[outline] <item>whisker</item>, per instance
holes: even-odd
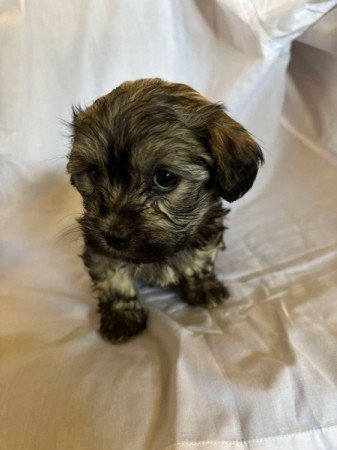
[[[65,239],[72,235],[73,234],[75,234],[75,239],[81,238],[81,229],[79,225],[75,223],[72,224],[65,227],[56,234],[56,242],[60,242],[60,240]]]
[[[73,213],[66,215],[60,219],[59,219],[57,223],[59,224],[60,223],[66,219],[70,217],[74,217],[77,216],[77,217],[81,216],[81,213],[79,212],[77,213]]]

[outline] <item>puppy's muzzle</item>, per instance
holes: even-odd
[[[131,235],[123,234],[124,235],[112,233],[107,233],[105,237],[107,244],[111,247],[117,250],[123,250],[128,248],[131,240]]]

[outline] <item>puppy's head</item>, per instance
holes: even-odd
[[[211,103],[187,85],[164,82],[157,78],[124,83],[109,94],[97,100],[87,110],[74,110],[73,127],[73,144],[67,168],[72,182],[83,197],[84,214],[80,221],[86,242],[103,252],[132,262],[149,262],[163,259],[184,248],[197,233],[208,212],[220,196],[229,201],[233,201],[245,194],[252,185],[263,157],[260,149],[245,129],[227,115],[221,106]]]

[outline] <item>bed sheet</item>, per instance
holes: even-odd
[[[1,184],[0,287],[1,325],[0,330],[1,362],[0,441],[5,449],[145,450],[337,449],[337,195],[336,129],[330,124],[334,117],[334,50],[323,36],[332,10],[294,45],[287,75],[291,41],[331,9],[335,2],[274,1],[270,2],[174,2],[69,2],[60,4],[53,2],[6,2],[2,10],[0,31],[6,45],[1,48]],[[77,255],[81,250],[81,239],[74,224],[81,211],[81,201],[64,174],[66,143],[63,126],[55,118],[69,119],[70,103],[86,103],[126,79],[142,76],[159,76],[189,83],[215,100],[225,100],[231,113],[259,137],[267,159],[253,190],[232,207],[225,238],[227,250],[218,257],[216,271],[229,288],[232,296],[223,306],[211,311],[186,306],[172,290],[141,286],[141,300],[150,313],[147,331],[124,345],[114,346],[102,341],[97,333],[98,319],[90,292],[90,282]]]

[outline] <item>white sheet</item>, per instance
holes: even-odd
[[[332,40],[327,40],[325,30],[336,32],[330,13],[303,35],[293,48],[287,84],[287,96],[280,125],[291,42],[335,5],[336,1],[169,1],[31,2],[6,1],[2,7],[0,19],[1,47],[1,88],[0,218],[1,376],[0,443],[6,450],[179,449],[337,449],[337,311],[337,201],[336,128],[332,123],[336,115],[334,71],[337,64]],[[159,76],[188,83],[215,100],[225,101],[231,114],[246,125],[262,142],[267,161],[252,191],[233,206],[226,238],[227,250],[218,258],[217,271],[231,290],[231,297],[224,306],[211,312],[186,306],[169,290],[143,287],[141,297],[150,312],[148,328],[142,335],[119,347],[103,342],[97,334],[97,318],[87,276],[77,255],[82,244],[73,228],[75,215],[81,212],[80,198],[71,188],[64,173],[66,147],[65,128],[59,119],[69,119],[71,103],[88,103],[124,80],[146,76]]]

